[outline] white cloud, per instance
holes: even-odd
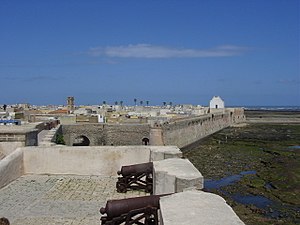
[[[99,47],[91,48],[88,53],[92,56],[105,56],[109,57],[130,58],[188,58],[211,57],[223,57],[239,55],[249,49],[245,47],[234,46],[230,45],[220,46],[210,49],[195,49],[177,48],[173,48],[161,46],[157,46],[146,44],[135,44],[137,45],[117,46]]]

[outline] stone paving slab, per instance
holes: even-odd
[[[19,178],[0,190],[0,217],[5,217],[9,219],[12,225],[41,225],[45,224],[50,225],[58,225],[62,224],[73,225],[100,225],[100,216],[99,209],[105,205],[107,200],[114,199],[120,199],[147,195],[143,192],[135,191],[128,191],[126,194],[117,192],[115,186],[117,178],[113,177],[83,176],[47,175],[27,175]]]

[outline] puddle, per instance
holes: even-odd
[[[217,180],[207,179],[204,181],[204,185],[205,189],[209,190],[212,189],[218,189],[225,186],[230,185],[238,181],[245,175],[252,174],[256,174],[256,171],[244,171],[237,175],[234,175],[222,178],[223,179]]]

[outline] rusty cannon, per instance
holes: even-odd
[[[116,172],[118,173],[117,174],[122,176],[118,178],[118,180],[116,184],[117,191],[123,193],[128,192],[126,191],[130,189],[137,190],[144,190],[148,193],[152,193],[153,191],[153,162],[148,162],[150,163],[134,164],[135,165],[122,166],[121,171]]]
[[[118,225],[123,223],[126,225],[130,225],[134,224],[141,225],[158,225],[158,217],[159,201],[160,197],[165,195],[151,195],[149,196],[139,197],[117,200],[111,200],[107,201],[105,208],[101,207],[100,211],[101,215],[106,214],[106,216],[101,216],[101,225]]]

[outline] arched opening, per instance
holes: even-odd
[[[142,141],[143,145],[149,145],[149,139],[147,138],[143,138]]]
[[[86,136],[82,135],[77,137],[76,137],[74,141],[73,146],[88,146],[90,145],[90,141]]]

